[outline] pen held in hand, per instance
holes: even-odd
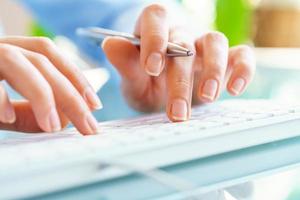
[[[80,36],[88,38],[98,43],[101,43],[105,37],[111,36],[112,37],[116,36],[125,38],[129,40],[134,44],[136,45],[140,45],[140,39],[131,34],[120,32],[115,31],[98,27],[91,27],[87,28],[79,28],[76,30],[76,34]],[[186,48],[174,43],[168,42],[167,53],[166,55],[169,57],[184,57],[193,56],[193,52]]]

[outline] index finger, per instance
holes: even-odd
[[[81,72],[79,68],[65,56],[63,54],[50,39],[41,37],[24,37],[18,36],[20,37],[10,37],[0,38],[0,42],[9,44],[17,46],[34,52],[39,53],[47,57],[51,62],[62,74],[68,78],[78,91],[83,97],[91,109],[99,109],[102,105],[99,99],[87,80]]]
[[[169,26],[168,22],[167,11],[165,7],[161,5],[157,4],[152,4],[144,9],[140,18],[139,18],[135,32],[135,34],[141,38],[141,65],[146,71],[149,75],[154,76],[158,76],[162,71],[164,67],[165,61],[165,55],[167,50],[169,30]]]

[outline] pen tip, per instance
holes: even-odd
[[[189,51],[187,51],[187,56],[193,56],[195,54],[193,52]]]

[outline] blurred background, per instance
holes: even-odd
[[[257,73],[254,81],[242,98],[261,98],[274,99],[286,102],[300,101],[300,58],[300,0],[182,0],[178,1],[187,12],[193,20],[193,24],[202,30],[214,29],[223,32],[229,39],[231,47],[241,43],[246,43],[254,47],[257,60]],[[1,26],[0,33],[11,35],[32,35],[47,36],[53,39],[57,37],[52,33],[44,28],[42,24],[37,23],[32,15],[16,1],[8,0],[0,0],[0,22]],[[300,170],[294,170],[255,181],[255,199],[290,200],[300,200]],[[69,43],[61,42],[63,48],[70,49]],[[226,93],[221,97],[225,99],[231,98]]]

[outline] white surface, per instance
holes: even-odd
[[[9,139],[0,141],[0,156],[3,162],[0,167],[0,185],[7,195],[28,195],[28,193],[44,192],[82,184],[97,180],[103,180],[124,174],[123,170],[112,169],[95,175],[94,171],[99,168],[99,163],[104,162],[112,163],[119,162],[143,168],[154,168],[195,159],[260,144],[297,136],[300,122],[299,106],[278,104],[270,101],[228,101],[212,105],[194,109],[194,116],[189,122],[181,123],[169,123],[164,115],[156,115],[128,120],[100,123],[102,132],[94,136],[86,137],[80,136],[75,130],[67,130],[60,134],[31,135],[16,139]],[[17,193],[11,193],[10,183],[19,188]],[[30,184],[23,185],[26,177],[30,177]],[[33,176],[45,170],[49,172],[41,176]],[[55,181],[59,176],[60,182]],[[202,151],[195,151],[195,149],[202,149]],[[13,179],[18,176],[18,181]],[[48,184],[44,185],[46,179]],[[55,169],[55,173],[50,172]]]
[[[181,123],[169,123],[163,114],[129,120],[101,123],[102,134],[89,137],[83,137],[70,129],[63,133],[54,135],[49,134],[28,136],[23,138],[2,140],[0,147],[0,155],[3,161],[0,167],[0,185],[8,195],[26,196],[30,193],[44,192],[82,184],[92,181],[101,180],[123,174],[122,170],[115,170],[95,175],[94,171],[102,160],[112,160],[149,168],[156,167],[216,154],[253,145],[264,143],[295,136],[299,126],[300,120],[299,107],[291,107],[280,104],[274,104],[269,101],[229,101],[200,108],[194,110],[194,116],[189,122]],[[18,181],[13,181],[14,186],[18,187],[18,193],[11,193],[10,179],[14,180],[14,177],[18,177]],[[34,178],[34,174],[46,169],[50,171],[42,176]],[[30,178],[30,184],[24,185],[22,175]],[[194,150],[201,147],[201,154]],[[60,169],[51,174],[51,169]],[[55,181],[59,176],[61,180],[59,183]],[[46,179],[48,184],[43,184]],[[145,160],[148,160],[146,167]],[[27,166],[20,169],[20,166]],[[81,174],[81,176],[74,175]]]
[[[298,135],[300,116],[299,107],[291,107],[279,104],[272,104],[268,101],[232,101],[226,101],[222,103],[194,109],[194,115],[190,121],[182,123],[169,123],[164,114],[160,115],[156,115],[128,120],[99,123],[102,132],[94,136],[85,137],[80,135],[77,131],[70,129],[58,134],[45,134],[24,136],[23,138],[0,140],[0,153],[3,163],[0,167],[0,176],[2,171],[23,163],[25,159],[34,165],[35,162],[49,162],[62,156],[66,158],[62,160],[72,159],[72,156],[85,154],[92,155],[95,153],[102,158],[121,157],[125,160],[132,162],[138,161],[142,163],[146,156],[150,158],[156,158],[152,165],[158,166],[185,160],[204,157],[259,144],[283,139],[293,137]],[[197,146],[201,146],[202,151],[193,151]],[[170,156],[172,151],[181,153],[174,156]],[[161,157],[156,157],[157,152]],[[147,167],[151,167],[147,162]],[[162,151],[165,147],[166,151]]]
[[[256,48],[254,49],[257,62],[257,65],[260,67],[280,68],[285,69],[300,69],[300,58],[299,60],[300,54],[300,48]]]

